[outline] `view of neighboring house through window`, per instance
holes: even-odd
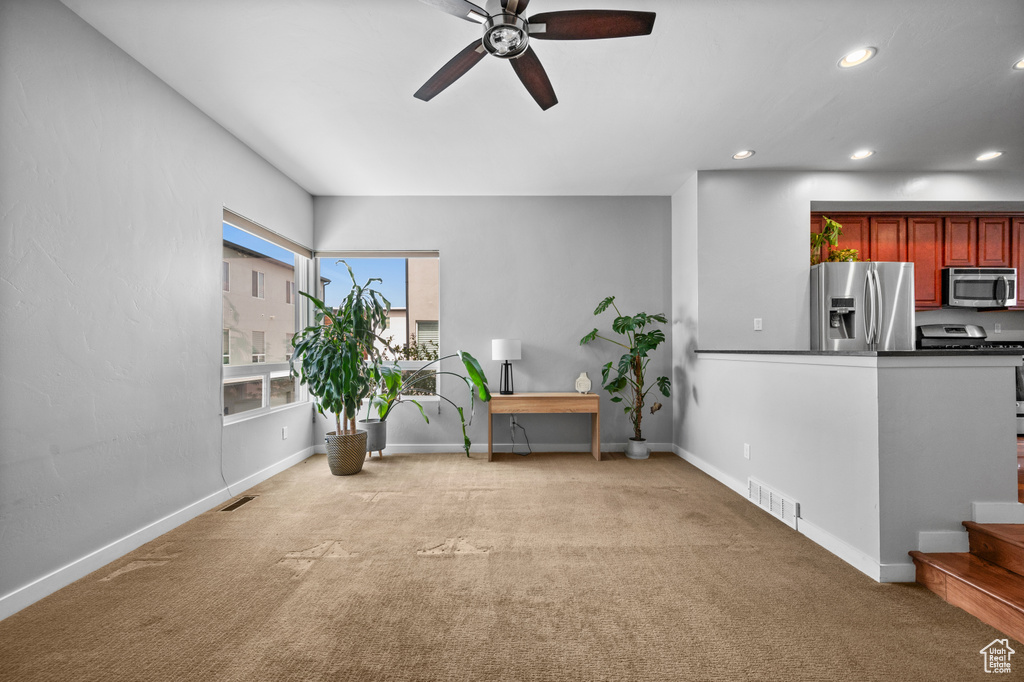
[[[342,259],[351,267],[357,282],[362,286],[371,278],[380,278],[382,282],[374,282],[371,286],[382,293],[392,306],[388,321],[378,333],[392,350],[385,349],[385,343],[378,342],[386,357],[398,361],[407,377],[431,360],[438,359],[440,351],[439,302],[439,259],[436,252],[426,252],[421,255],[404,253],[394,257],[388,257],[387,253],[375,253],[371,258],[355,252],[317,253],[320,278],[319,296],[330,308],[337,308],[351,288],[351,279]],[[427,393],[436,390],[436,377],[431,376],[421,386]]]
[[[295,283],[298,279],[297,272],[304,257],[224,221],[223,228],[223,374],[224,414],[226,418],[245,412],[290,404],[297,399],[296,381],[290,376],[288,364],[292,354],[291,340],[297,328],[297,307],[295,303]],[[251,282],[251,289],[247,287],[230,287],[231,282]]]

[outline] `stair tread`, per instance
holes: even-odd
[[[980,524],[969,521],[963,521],[963,526],[970,531],[974,531],[987,534],[998,538],[1007,543],[1018,545],[1024,550],[1024,524]]]
[[[909,554],[914,558],[930,565],[952,577],[988,594],[1015,609],[1024,612],[1024,577],[970,553],[925,553],[914,551]]]

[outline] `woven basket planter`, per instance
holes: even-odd
[[[366,446],[367,432],[358,430],[353,434],[336,435],[336,432],[329,432],[326,437],[327,443],[327,459],[332,474],[340,476],[356,474],[361,471],[366,453]]]

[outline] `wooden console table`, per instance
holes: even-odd
[[[591,452],[595,459],[601,461],[600,444],[600,417],[599,412],[600,396],[596,394],[538,392],[536,393],[518,393],[510,395],[492,394],[491,399],[488,403],[488,461],[493,461],[493,423],[492,416],[496,414],[549,413],[578,413],[591,415]]]

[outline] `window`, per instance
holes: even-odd
[[[361,285],[371,278],[381,278],[371,286],[381,292],[391,305],[390,315],[379,335],[384,341],[377,344],[386,357],[397,361],[406,377],[439,356],[439,257],[437,252],[322,252],[316,254],[319,275],[318,295],[328,306],[336,308],[351,288],[351,279],[343,261],[350,266],[357,281]],[[431,376],[418,385],[428,393],[436,391],[437,376]]]
[[[252,331],[252,363],[262,363],[266,362],[266,354],[265,333],[262,331]]]
[[[295,305],[296,292],[304,288],[301,283],[308,280],[312,261],[306,256],[309,252],[226,210],[223,231],[223,271],[224,275],[222,343],[224,416],[228,422],[238,415],[248,416],[259,410],[265,411],[304,400],[305,392],[290,375],[289,364],[292,354],[291,339],[306,315],[305,306]],[[232,271],[244,280],[245,272],[251,272],[251,289],[247,291],[237,285],[231,290],[228,279]]]
[[[265,298],[265,273],[254,270],[252,272],[252,296],[256,298],[263,299]]]

